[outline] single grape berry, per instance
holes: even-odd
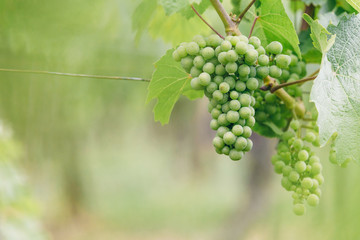
[[[258,62],[260,66],[268,66],[269,64],[269,57],[267,55],[263,54],[264,55],[260,55],[258,58]]]
[[[207,60],[213,58],[215,55],[215,50],[213,48],[209,47],[205,47],[205,48],[201,50],[201,54],[204,59]]]
[[[229,131],[230,132],[225,133],[223,137],[223,140],[225,144],[230,145],[234,144],[236,141],[236,137],[233,133]]]
[[[255,78],[250,78],[246,83],[247,88],[250,90],[252,90],[252,91],[257,89],[259,85],[259,83],[257,79]]]
[[[287,55],[282,54],[278,54],[280,55],[277,55],[275,59],[276,63],[276,65],[280,68],[285,69],[283,68],[288,68],[291,61],[291,57]]]
[[[185,46],[186,52],[190,55],[197,55],[199,53],[200,49],[199,45],[195,42],[191,42],[189,43]]]
[[[294,205],[293,208],[293,212],[297,215],[299,216],[304,215],[305,211],[305,205],[300,203],[298,203]]]
[[[313,206],[313,207],[318,205],[319,203],[319,197],[315,194],[310,194],[307,199],[307,204],[308,202],[309,206]]]
[[[236,44],[235,49],[235,50],[238,54],[243,55],[246,53],[249,48],[247,43],[243,41],[240,41]]]
[[[253,45],[255,49],[260,47],[261,46],[261,42],[260,39],[255,36],[253,36],[249,38],[249,44]]]
[[[266,48],[267,51],[272,54],[280,54],[282,52],[283,48],[283,47],[281,43],[277,41],[274,41],[270,43]]]

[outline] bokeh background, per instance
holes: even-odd
[[[270,160],[276,141],[254,135],[255,149],[240,162],[232,162],[227,157],[219,156],[213,151],[211,140],[214,133],[208,128],[209,118],[205,99],[192,102],[184,98],[177,103],[169,124],[164,127],[153,121],[152,108],[155,102],[145,105],[148,83],[19,73],[0,72],[0,239],[11,240],[51,239],[56,240],[111,240],[115,239],[138,240],[248,239],[252,240],[319,239],[354,240],[360,237],[360,192],[358,187],[360,167],[352,162],[345,170],[328,162],[327,147],[319,151],[324,167],[325,182],[320,205],[307,211],[306,216],[298,217],[293,214],[291,196],[280,186],[280,177],[273,172]],[[132,28],[132,14],[140,1],[110,0],[34,0],[30,1],[0,0],[0,68],[26,69],[150,78],[154,68],[153,63],[173,45],[157,37],[154,24],[152,32],[144,32],[139,38]],[[183,35],[178,40],[188,40],[199,32],[210,33],[204,25]],[[204,13],[217,29],[221,29],[220,22],[212,9]],[[299,14],[290,11],[290,17],[300,24]],[[169,26],[161,31],[178,31]],[[245,22],[243,32],[249,32]]]

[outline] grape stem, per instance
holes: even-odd
[[[317,76],[310,76],[312,77],[307,77],[300,80],[289,82],[284,83],[280,84],[277,85],[272,87],[270,90],[271,93],[273,93],[278,90],[284,87],[285,87],[297,84],[301,84],[308,81],[314,80]]]
[[[252,26],[250,30],[249,37],[250,38],[254,29],[256,23],[259,17],[260,16],[256,16],[253,22]]]
[[[139,78],[135,77],[131,77],[111,76],[96,75],[82,74],[66,73],[54,72],[46,71],[32,70],[28,70],[10,69],[6,69],[0,68],[0,71],[3,72],[10,72],[25,73],[40,74],[57,75],[62,76],[81,77],[90,78],[103,79],[120,80],[139,81],[146,82],[150,82],[150,79]]]
[[[256,0],[252,0],[248,5],[240,14],[236,20],[237,24],[239,24],[243,18],[244,16],[255,2],[256,2]]]
[[[231,18],[222,5],[219,0],[210,0],[210,1],[218,14],[224,25],[225,29],[227,35],[241,35],[241,33],[237,25]]]
[[[225,39],[225,38],[212,27],[199,13],[194,7],[191,3],[191,7],[192,9],[195,13],[208,27],[220,37],[220,38]]]
[[[293,110],[296,116],[302,119],[305,114],[305,107],[302,101],[297,101],[291,96],[282,88],[279,89],[273,93],[282,100],[285,104],[287,108]],[[268,76],[264,78],[264,84],[270,86],[271,86],[271,88],[275,87],[278,85],[275,79],[269,76]]]

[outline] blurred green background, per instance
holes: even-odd
[[[321,150],[325,181],[320,207],[309,209],[304,217],[296,217],[292,212],[291,196],[280,186],[280,177],[275,175],[270,164],[270,158],[276,142],[254,135],[255,149],[240,162],[234,162],[213,152],[211,141],[213,134],[208,127],[209,119],[205,100],[190,101],[182,98],[176,105],[169,125],[161,126],[153,121],[152,108],[154,102],[145,105],[148,83],[17,73],[0,72],[0,117],[1,123],[0,168],[7,171],[0,171],[0,239],[21,240],[43,239],[90,240],[106,239],[146,240],[239,239],[260,240],[305,239],[360,239],[360,192],[356,186],[360,179],[359,165],[351,164],[345,169],[330,165],[326,148]],[[131,16],[139,1],[111,0],[64,0],[60,1],[42,0],[23,1],[15,0],[0,0],[0,68],[26,69],[151,78],[153,63],[172,45],[161,41],[154,32],[146,33],[137,41],[132,27]],[[27,196],[8,204],[3,189],[17,188],[15,196]],[[206,15],[217,28],[222,27],[213,10],[208,10]],[[187,31],[179,40],[190,40],[197,32]],[[23,222],[22,210],[35,221]],[[201,25],[199,32],[210,33]],[[12,182],[9,177],[21,175]]]

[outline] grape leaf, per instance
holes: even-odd
[[[316,63],[320,64],[321,62],[322,57],[322,53],[317,50],[314,46],[310,37],[310,30],[309,28],[306,30],[304,30],[300,32],[299,36],[301,53],[302,53],[302,56],[306,63]]]
[[[141,36],[144,31],[148,26],[150,21],[156,10],[157,5],[157,1],[153,0],[143,0],[137,7],[134,12],[132,16],[132,27],[135,31],[136,33],[135,40],[138,42],[141,37]]]
[[[312,4],[316,6],[320,6],[326,3],[328,1],[326,0],[302,0],[302,2],[303,2],[307,5],[308,5]]]
[[[159,0],[159,4],[163,7],[167,16],[169,16],[173,14],[174,13],[178,12],[187,6],[189,6],[189,1],[187,0]]]
[[[360,0],[345,0],[358,12],[360,12]]]
[[[321,53],[325,53],[331,46],[334,42],[335,40],[335,35],[333,35],[329,40],[330,33],[320,24],[318,20],[313,20],[309,15],[305,14],[303,16],[304,20],[308,23],[311,29],[311,32],[310,36],[313,41],[313,43],[314,47],[320,51]]]
[[[200,13],[198,14],[203,14],[208,8],[211,4],[212,3],[208,0],[201,0],[200,3],[193,3],[194,8]],[[192,17],[196,16],[195,12],[192,9],[189,3],[189,6],[181,10],[181,14],[187,18],[188,19],[192,18]],[[222,0],[221,1],[222,3]]]
[[[328,29],[330,33],[336,34],[335,42],[328,52],[323,57],[321,69],[318,76],[315,80],[311,91],[310,98],[315,104],[319,114],[317,123],[319,127],[320,142],[323,147],[333,134],[337,132],[337,137],[335,140],[335,149],[337,153],[337,160],[339,164],[343,163],[350,159],[360,162],[360,93],[360,16],[353,16],[342,19],[337,26],[330,25]]]
[[[157,102],[153,110],[155,117],[155,121],[159,121],[163,124],[169,123],[170,116],[173,108],[175,104],[181,95],[185,95],[192,100],[203,96],[203,92],[201,91],[192,90],[190,84],[191,76],[182,69],[180,63],[174,61],[172,57],[173,49],[171,49],[155,63],[155,70],[152,76],[148,89],[147,103],[153,99],[157,98]]]
[[[301,56],[299,46],[299,40],[294,27],[291,21],[286,13],[283,5],[281,0],[275,0],[271,1],[265,0],[261,0],[261,6],[257,9],[259,13],[259,17],[254,28],[253,35],[258,36],[263,43],[263,44],[267,44],[273,41],[278,41],[282,43],[285,50],[289,49],[295,52],[299,56]],[[256,17],[255,11],[248,11],[255,17]]]

